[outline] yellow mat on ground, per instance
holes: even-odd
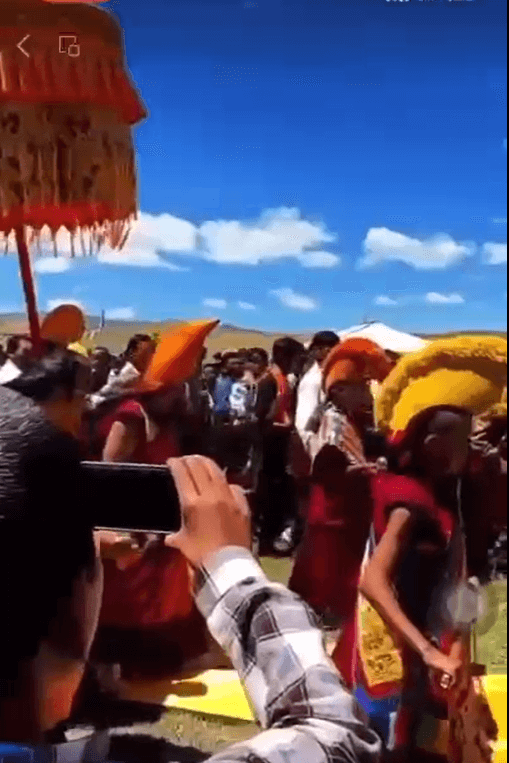
[[[237,672],[232,670],[212,670],[200,674],[190,679],[176,681],[172,680],[154,681],[134,681],[124,684],[122,695],[123,699],[157,704],[161,704],[168,708],[173,708],[191,711],[200,714],[211,715],[251,722],[255,720],[241,683],[238,678]]]
[[[496,755],[493,763],[507,763],[507,675],[499,676],[488,676],[482,681],[494,716],[499,726],[499,742],[495,745]]]
[[[176,681],[169,679],[158,681],[135,681],[124,684],[123,699],[164,705],[165,707],[186,710],[200,714],[216,716],[249,722],[255,720],[236,671],[222,670],[211,670],[198,675],[190,679]],[[492,710],[499,727],[499,741],[496,746],[496,755],[494,763],[507,763],[507,675],[486,677],[483,682]]]

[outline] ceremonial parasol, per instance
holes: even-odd
[[[136,175],[132,128],[146,116],[141,100],[129,76],[124,58],[122,30],[110,13],[89,3],[57,0],[0,0],[0,237],[7,253],[13,243],[17,249],[32,338],[36,346],[40,340],[40,329],[29,249],[34,247],[41,254],[41,243],[48,234],[55,255],[66,252],[72,257],[94,255],[103,244],[119,250],[124,244],[137,211]]]

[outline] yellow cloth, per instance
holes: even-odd
[[[495,745],[495,754],[494,763],[507,763],[507,675],[499,676],[488,676],[482,680],[483,686],[487,696],[491,709],[499,728],[499,740]]]
[[[434,341],[423,350],[403,358],[385,381],[378,397],[376,407],[377,420],[381,429],[395,433],[405,431],[414,417],[430,407],[445,405],[462,407],[476,415],[481,415],[501,401],[507,385],[507,340],[493,336],[461,336],[456,338]]]
[[[178,681],[167,680],[161,681],[133,681],[125,684],[125,688],[122,694],[122,699],[149,703],[162,704],[168,708],[180,709],[202,714],[253,722],[255,719],[236,671],[230,670],[210,670],[190,679]]]

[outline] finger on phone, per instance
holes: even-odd
[[[202,457],[198,457],[201,461],[207,470],[209,474],[209,478],[215,482],[219,485],[220,483],[225,489],[228,485],[226,475],[226,470],[222,470],[215,461],[208,458]]]
[[[188,467],[186,465],[184,458],[172,458],[167,461],[167,466],[172,474],[179,498],[180,506],[185,506],[197,496],[198,492],[197,486]]]
[[[216,471],[210,468],[210,462],[204,457],[196,455],[186,457],[186,464],[191,472],[200,494],[206,493],[218,488],[221,482],[224,482],[224,477],[219,470]]]
[[[236,503],[242,514],[250,519],[251,513],[250,508],[244,492],[239,486],[235,485],[231,485],[230,489],[234,497]]]

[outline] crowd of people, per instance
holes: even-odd
[[[50,743],[54,730],[68,719],[84,672],[93,666],[104,687],[113,692],[120,678],[157,677],[227,665],[237,668],[264,731],[250,742],[219,755],[214,760],[271,763],[288,758],[300,763],[391,761],[398,763],[468,760],[485,763],[497,729],[474,689],[470,635],[477,613],[476,595],[487,579],[490,549],[506,523],[507,473],[507,344],[499,338],[466,336],[432,342],[421,352],[399,358],[366,339],[341,340],[333,332],[319,332],[307,347],[290,336],[276,340],[270,355],[261,348],[225,351],[207,359],[206,342],[217,321],[182,324],[157,342],[151,335],[135,335],[120,358],[102,346],[88,352],[53,335],[37,349],[25,335],[10,338],[0,360],[0,565],[5,583],[0,599],[6,617],[0,671],[0,738],[14,745]],[[180,498],[184,525],[176,536],[94,530],[88,522],[78,475],[83,460],[170,466]],[[293,557],[293,569],[288,588],[268,582],[256,559],[266,555]],[[340,633],[331,660],[325,652],[323,630]]]

